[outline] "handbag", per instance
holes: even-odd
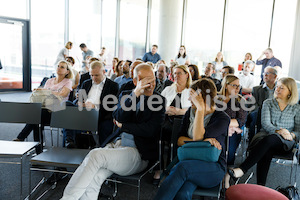
[[[61,105],[62,101],[62,97],[51,94],[53,93],[49,90],[34,90],[31,95],[29,101],[32,103],[41,103],[43,108],[47,109],[51,111],[58,111],[63,109],[64,107]]]
[[[188,160],[200,160],[210,162],[217,162],[219,159],[219,155],[220,157],[221,150],[218,149],[210,144],[210,142],[206,141],[194,141],[190,142],[187,142],[182,146],[178,148],[177,153],[179,161]]]
[[[290,200],[300,200],[299,194],[298,193],[298,189],[296,187],[292,186],[287,186],[289,187],[283,187],[285,188],[279,187],[277,187],[276,190],[284,195]]]

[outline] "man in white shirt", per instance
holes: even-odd
[[[112,95],[116,96],[118,92],[118,84],[105,77],[105,70],[102,62],[96,61],[91,63],[90,74],[91,78],[83,82],[80,90],[79,91],[79,100],[73,103],[83,107],[99,109],[99,120],[98,124],[99,140],[99,144],[101,144],[113,130],[113,126],[112,111],[106,110],[103,106],[103,100],[106,95]],[[73,132],[75,131],[66,130],[66,144],[67,148],[76,148],[75,142],[75,138],[76,132],[81,132],[79,131]],[[110,104],[106,105],[112,108],[115,104]]]
[[[250,73],[252,70],[254,66],[254,62],[250,60],[246,60],[248,61],[245,61],[243,71],[239,74],[240,84],[242,87],[242,93],[251,93],[254,86],[254,76]]]

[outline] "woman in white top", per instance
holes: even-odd
[[[181,45],[179,51],[179,52],[175,59],[178,63],[180,65],[189,65],[190,63],[189,58],[186,54],[186,49],[184,45]]]
[[[55,68],[61,60],[65,60],[66,58],[69,54],[69,50],[71,50],[73,45],[73,43],[69,41],[70,42],[67,42],[64,48],[60,50],[54,65],[55,65]]]
[[[211,62],[215,65],[215,74],[211,75],[215,78],[221,80],[221,75],[220,71],[223,67],[228,65],[226,61],[225,62],[223,56],[222,52],[218,52],[217,57],[216,55],[215,61]]]
[[[166,87],[162,92],[161,95],[166,98],[167,102],[166,107],[166,115],[165,120],[162,126],[162,142],[166,142],[170,144],[173,125],[174,118],[182,118],[185,114],[188,109],[191,105],[191,103],[189,99],[190,89],[189,90],[192,80],[188,67],[184,65],[178,65],[180,66],[175,66],[173,70],[174,82],[171,86]],[[160,173],[157,171],[154,176],[153,184],[157,184],[159,179]],[[168,153],[170,156],[170,151]],[[163,156],[163,151],[162,154]]]

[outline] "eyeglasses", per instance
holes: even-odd
[[[237,89],[241,87],[241,85],[231,84],[227,84]]]
[[[263,75],[271,75],[269,74],[277,75],[275,73],[269,72],[264,72]]]
[[[185,74],[187,73],[177,72],[178,73],[174,72],[174,75],[180,76],[184,74]]]
[[[229,74],[229,72],[221,71],[221,73],[225,74]]]

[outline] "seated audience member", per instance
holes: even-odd
[[[179,65],[189,65],[190,63],[189,57],[188,57],[186,53],[186,49],[184,45],[181,45],[177,56],[175,57],[175,61],[177,61]]]
[[[158,46],[154,44],[153,46],[152,44],[152,48],[150,52],[145,53],[142,59],[145,62],[149,62],[147,61],[154,63],[154,64],[158,62],[160,59],[161,61],[161,56],[157,53],[158,47]]]
[[[214,61],[212,63],[214,66],[214,74],[213,72],[212,77],[217,79],[220,80],[221,78],[220,70],[225,66],[229,66],[228,65],[226,61],[224,61],[224,58],[222,52],[218,52],[216,57]]]
[[[122,67],[123,75],[119,77],[118,77],[114,80],[117,84],[118,83],[120,89],[122,85],[132,80],[132,78],[130,76],[130,66],[132,62],[130,60],[126,60],[123,64]]]
[[[180,65],[175,67],[174,68],[174,83],[170,86],[166,87],[162,92],[161,95],[165,97],[167,101],[166,108],[166,113],[165,119],[163,124],[162,135],[162,140],[163,144],[170,144],[172,132],[174,118],[179,118],[181,119],[187,110],[191,105],[189,98],[190,86],[192,81],[191,76],[188,69],[185,65]],[[158,184],[160,174],[158,170],[154,176],[153,184]],[[170,156],[170,150],[169,148],[168,157]],[[164,163],[163,158],[164,158],[162,155],[162,163]],[[162,151],[163,156],[164,151]]]
[[[87,72],[80,75],[80,78],[78,88],[79,90],[82,86],[82,83],[87,80],[91,78],[90,75],[89,71],[87,71]],[[95,61],[99,61],[99,59],[94,57],[93,57],[89,59],[88,64],[89,65],[87,65],[90,70],[90,64]]]
[[[86,157],[83,162],[78,168],[73,175],[65,189],[61,200],[78,199],[98,199],[98,195],[102,185],[105,180],[114,173],[123,176],[134,174],[143,171],[150,164],[158,160],[158,143],[161,126],[164,118],[165,108],[164,98],[158,94],[154,93],[155,83],[155,77],[152,67],[144,63],[137,66],[134,71],[134,82],[136,86],[134,91],[123,92],[121,96],[129,94],[125,99],[123,106],[119,100],[116,110],[112,113],[118,128],[106,141],[111,143],[104,143],[105,147],[93,149]],[[163,100],[161,104],[153,103],[147,100],[153,95]],[[143,107],[139,105],[143,105],[144,110],[139,110]],[[134,108],[129,110],[127,109],[134,106]],[[116,138],[120,135],[122,137]],[[156,110],[150,109],[151,107]]]
[[[73,68],[73,67],[75,63],[75,61],[73,57],[68,56],[67,58],[66,56],[66,61],[68,61],[71,65],[72,66],[71,69],[73,73],[73,78],[71,79],[72,83],[72,91],[70,92],[69,99],[71,101],[73,101],[75,96],[76,91],[75,91],[79,84],[80,76],[78,71]]]
[[[254,77],[251,73],[252,69],[253,68],[255,64],[252,61],[248,60],[249,61],[245,61],[244,65],[243,70],[239,75],[240,83],[242,88],[242,92],[243,94],[247,94],[251,93],[254,86]]]
[[[150,65],[154,70],[155,66],[152,62],[148,61],[148,62],[145,63],[149,65]]]
[[[282,68],[282,64],[280,60],[274,57],[273,52],[274,51],[270,48],[267,48],[266,50],[262,52],[261,56],[257,59],[256,64],[257,65],[262,65],[261,76],[261,84],[263,84],[263,75],[264,69],[268,66],[274,67],[277,66],[281,68]],[[264,57],[265,55],[265,59]]]
[[[116,73],[112,75],[111,80],[113,81],[118,77],[122,76],[123,74],[123,70],[122,65],[123,67],[124,61],[123,60],[119,60],[116,66],[115,71]]]
[[[121,87],[118,92],[117,97],[119,97],[119,96],[123,91],[127,90],[131,90],[135,89],[136,85],[135,87],[134,83],[132,79],[131,81],[129,81],[121,86]],[[130,66],[130,76],[133,80],[134,71],[135,67],[140,64],[145,62],[141,61],[142,60],[135,60]]]
[[[224,112],[227,113],[231,120],[230,122],[228,134],[229,136],[229,148],[227,164],[230,165],[234,165],[235,157],[236,150],[241,140],[242,127],[244,126],[247,118],[247,112],[241,106],[242,101],[245,101],[242,96],[239,95],[240,85],[238,77],[230,74],[225,77],[222,82],[222,87],[219,94],[223,96],[221,100],[220,98],[221,103],[216,105],[220,108],[225,108]]]
[[[66,61],[59,61],[56,71],[57,76],[53,78],[49,79],[48,79],[43,88],[38,88],[35,90],[50,90],[53,95],[62,97],[63,101],[67,101],[70,93],[71,90],[72,92],[72,82],[73,81],[69,80],[73,78],[73,75],[70,64]],[[24,141],[28,136],[33,129],[33,131],[34,141],[40,141],[39,130],[39,129],[38,125],[28,124],[26,124],[26,125],[14,141]],[[42,112],[42,130],[44,126],[50,124],[51,114],[47,109],[43,109]],[[42,137],[41,140],[42,142]]]
[[[252,94],[255,100],[255,109],[249,113],[249,119],[248,119],[250,123],[249,126],[249,141],[251,141],[255,133],[255,127],[257,120],[257,116],[259,112],[259,111],[262,107],[263,103],[266,99],[270,99],[273,98],[274,93],[276,84],[277,76],[277,70],[273,67],[266,67],[263,74],[263,78],[264,84],[257,86],[253,87]]]
[[[218,92],[221,88],[221,84],[220,80],[217,79],[212,77],[212,76],[215,72],[215,67],[213,63],[209,63],[206,65],[205,72],[204,70],[205,75],[202,75],[201,78],[207,78],[211,79],[215,84]]]
[[[199,141],[201,140],[210,142],[214,146],[219,149],[222,149],[218,162],[209,162],[198,160],[190,160],[180,161],[171,171],[170,175],[163,182],[156,195],[155,200],[192,199],[193,192],[198,186],[202,188],[210,188],[219,185],[225,174],[226,164],[226,157],[225,153],[226,149],[226,138],[230,120],[226,113],[222,111],[216,111],[215,106],[214,97],[218,94],[215,85],[212,80],[204,78],[194,82],[191,87],[190,96],[192,104],[191,108],[189,108],[185,114],[179,135],[178,144],[180,146],[184,145],[186,141]],[[209,96],[210,102],[206,102],[208,98],[205,97]],[[201,91],[199,94],[196,92],[199,88]],[[209,93],[205,92],[210,89]]]
[[[159,60],[156,64],[160,65],[161,64],[167,65],[166,64],[165,60]]]
[[[233,74],[234,76],[235,70],[233,67],[229,66],[224,66],[220,72],[221,74],[221,78],[222,76],[221,81],[222,81],[226,75],[231,74]]]
[[[86,94],[88,99],[84,99],[84,102],[74,101],[74,104],[79,106],[97,109],[99,110],[98,134],[99,136],[99,144],[102,144],[112,131],[113,130],[113,126],[112,111],[109,111],[102,105],[107,103],[103,101],[104,96],[111,95],[116,97],[118,90],[118,84],[105,77],[105,69],[102,63],[98,61],[93,61],[90,66],[90,71],[91,79],[87,80],[83,83],[81,88],[79,91],[79,95]],[[80,133],[80,131],[65,130],[66,140],[66,148],[74,148],[76,147],[75,143],[75,139],[76,133]],[[112,104],[107,104],[107,106],[111,107],[115,106]]]
[[[114,80],[117,76],[116,72],[116,68],[119,61],[120,60],[116,57],[115,56],[112,60],[112,67],[107,73],[107,77],[111,78],[110,79],[114,81]]]
[[[254,74],[255,66],[255,61],[252,60],[252,54],[250,53],[246,53],[245,56],[244,61],[242,63],[243,67],[242,68],[243,71],[244,67],[244,63],[247,61],[252,61],[254,64],[253,68],[250,73],[253,75]]]
[[[175,61],[171,61],[170,64],[169,70],[168,79],[174,82],[173,71],[174,67],[178,66],[178,63]]]
[[[242,177],[253,165],[257,164],[257,184],[265,186],[272,157],[276,154],[281,154],[289,152],[293,149],[295,142],[299,140],[300,128],[300,105],[298,104],[298,97],[297,86],[295,80],[291,78],[281,78],[277,83],[274,95],[274,98],[265,100],[262,107],[261,118],[261,122],[262,128],[260,133],[262,137],[252,141],[250,145],[252,147],[248,157],[246,159],[238,168],[228,170],[229,175],[235,178]],[[225,187],[229,187],[229,183],[227,182]]]
[[[106,56],[105,55],[106,49],[107,48],[103,47],[102,46],[101,51],[97,56],[97,57],[99,60],[99,61],[103,63],[104,69],[106,65]]]
[[[160,64],[159,63],[157,72],[156,77],[156,84],[155,91],[159,93],[159,94],[167,87],[173,84],[173,82],[167,79],[168,69],[168,67],[164,64]]]
[[[188,65],[189,70],[192,78],[192,81],[198,80],[199,78],[199,71],[197,65],[189,64],[191,65]]]

